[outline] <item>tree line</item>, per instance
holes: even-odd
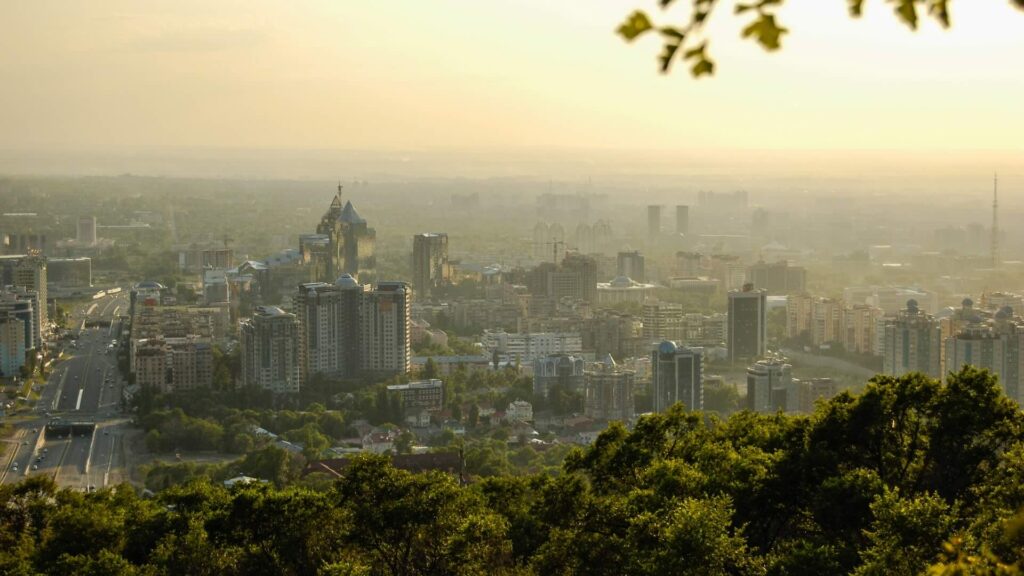
[[[614,424],[590,446],[567,455],[559,474],[494,476],[463,484],[457,476],[439,472],[414,474],[393,468],[385,457],[356,457],[340,479],[227,488],[203,480],[172,487],[146,499],[126,485],[92,494],[57,489],[49,480],[34,478],[0,490],[0,572],[7,574],[88,574],[503,575],[805,575],[1020,574],[1024,563],[1024,415],[988,372],[966,368],[941,383],[919,374],[873,378],[859,395],[844,393],[819,405],[812,415],[737,413],[726,419],[676,406],[663,413],[645,416],[631,429]]]

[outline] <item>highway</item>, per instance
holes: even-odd
[[[128,418],[120,413],[121,379],[117,369],[116,353],[108,350],[113,340],[118,337],[122,321],[117,317],[128,312],[128,293],[122,292],[85,304],[71,314],[79,329],[76,344],[65,348],[72,356],[56,365],[43,389],[35,410],[36,418],[20,424],[10,443],[16,450],[7,452],[0,475],[0,482],[16,482],[28,475],[43,474],[52,476],[59,485],[84,489],[101,488],[112,483],[111,478],[120,478],[121,456],[121,436]],[[51,432],[43,438],[44,424],[54,418],[96,423],[96,433],[83,429],[61,435]]]

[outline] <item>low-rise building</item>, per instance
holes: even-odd
[[[509,404],[505,414],[506,420],[513,423],[519,422],[524,423],[533,421],[533,408],[531,403],[523,400],[515,400]]]
[[[400,398],[403,409],[410,413],[415,413],[422,409],[432,413],[442,410],[444,405],[444,388],[443,383],[439,378],[386,386],[389,393],[397,394]]]

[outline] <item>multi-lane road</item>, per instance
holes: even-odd
[[[84,489],[101,488],[121,479],[120,473],[123,467],[123,434],[126,430],[127,417],[121,412],[122,381],[117,370],[116,352],[111,349],[115,341],[119,344],[121,323],[119,316],[128,312],[128,294],[120,293],[96,300],[73,311],[72,320],[76,323],[77,341],[64,350],[71,355],[54,367],[35,407],[34,418],[18,424],[1,464],[0,481],[10,483],[38,474],[52,476],[60,485]],[[83,423],[73,429],[59,430],[47,429],[45,425],[55,419]]]

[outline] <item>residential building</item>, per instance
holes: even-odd
[[[821,346],[825,344],[842,341],[843,302],[834,299],[815,297],[806,294],[790,295],[787,299],[787,337],[796,338],[805,335],[813,346]]]
[[[242,322],[240,327],[242,376],[243,384],[279,393],[295,393],[299,391],[301,379],[300,324],[295,315],[287,313],[276,307],[262,306],[256,308],[252,318]]]
[[[515,423],[527,423],[533,421],[533,407],[529,402],[522,400],[515,400],[509,404],[505,414],[505,419],[510,422]]]
[[[568,392],[578,392],[583,390],[585,362],[582,357],[562,354],[538,358],[533,361],[533,386],[535,396],[548,398],[551,389],[556,386]]]
[[[97,242],[97,220],[95,216],[84,216],[77,219],[76,239],[77,243],[82,246],[94,246]]]
[[[213,381],[213,361],[212,346],[208,338],[191,336],[187,337],[142,339],[136,343],[133,370],[135,377],[135,383],[142,387],[159,391],[163,393],[212,387]]]
[[[689,410],[703,410],[703,390],[702,369],[703,349],[682,347],[671,341],[664,341],[659,344],[651,354],[652,374],[652,391],[653,411],[662,412],[677,402],[683,402]]]
[[[360,370],[361,332],[360,311],[365,290],[350,274],[344,274],[334,283],[308,283],[300,285],[294,297],[293,310],[300,324],[300,346],[303,383],[317,374],[332,378],[347,378],[355,376]]]
[[[0,312],[0,376],[8,378],[18,375],[25,361],[26,355],[26,338],[25,321],[11,314]]]
[[[1011,307],[1007,306],[997,312],[991,320],[977,320],[945,340],[945,374],[958,371],[965,364],[989,370],[998,377],[999,383],[1006,395],[1020,403],[1024,403],[1024,325],[1019,318],[1014,318]]]
[[[770,264],[761,261],[747,268],[747,281],[760,289],[764,289],[771,295],[802,294],[806,289],[806,270],[799,266],[792,266],[786,261],[781,261]]]
[[[884,311],[879,308],[865,304],[857,304],[844,309],[843,313],[842,334],[842,340],[845,350],[860,354],[876,354],[876,349],[878,337],[877,330],[880,321],[884,316]]]
[[[392,375],[409,373],[411,366],[410,316],[411,308],[411,289],[406,282],[379,282],[376,286],[363,292],[360,308],[360,366],[362,371],[379,375]]]
[[[418,299],[428,300],[436,289],[451,282],[451,269],[448,259],[448,236],[444,233],[424,233],[413,236],[413,288]]]
[[[47,298],[47,265],[46,258],[34,252],[27,255],[16,255],[0,257],[0,287],[12,286],[35,292],[38,296],[38,324],[41,334],[46,335],[48,323]]]
[[[41,304],[37,292],[21,288],[9,287],[5,289],[0,286],[0,315],[12,315],[23,322],[25,348],[38,349],[42,346],[42,327],[40,317]]]
[[[602,311],[590,318],[583,319],[580,324],[582,350],[594,353],[595,357],[602,357],[608,354],[621,359],[626,357],[635,355],[639,344],[642,340],[641,336],[643,327],[643,321],[628,314],[617,313],[612,311]]]
[[[444,389],[443,382],[437,378],[387,386],[388,392],[399,396],[404,411],[412,413],[422,410],[429,412],[438,412],[444,408]]]
[[[528,273],[527,284],[530,293],[555,302],[563,298],[570,298],[594,304],[598,303],[597,284],[597,263],[593,258],[576,253],[568,253],[559,265],[548,262],[542,263]]]
[[[812,413],[815,408],[815,402],[820,399],[827,401],[838,394],[838,385],[830,378],[813,378],[797,379],[792,380],[793,385],[790,390],[796,389],[798,398],[794,411],[791,394],[787,394],[787,412]]]
[[[642,317],[643,326],[642,337],[648,340],[671,340],[678,337],[683,317],[683,308],[680,304],[657,301],[643,304]]]
[[[755,360],[765,356],[767,335],[766,328],[767,290],[755,288],[748,282],[741,291],[731,291],[728,295],[728,314],[727,345],[730,362]]]
[[[920,372],[934,378],[939,378],[942,374],[941,352],[942,344],[942,334],[939,320],[919,309],[917,301],[912,299],[907,301],[906,308],[899,313],[896,318],[887,321],[884,328],[883,372],[888,375],[898,376],[910,372]]]
[[[619,420],[628,422],[634,418],[635,412],[634,394],[636,375],[635,371],[625,369],[617,365],[611,355],[606,355],[602,361],[591,365],[591,369],[584,371],[584,416],[599,420]]]
[[[536,359],[552,355],[565,354],[578,354],[582,352],[582,340],[580,334],[563,332],[557,333],[546,332],[524,333],[509,333],[502,331],[495,331],[485,330],[481,338],[481,343],[488,353],[498,352],[498,354],[522,362],[532,362]]]

